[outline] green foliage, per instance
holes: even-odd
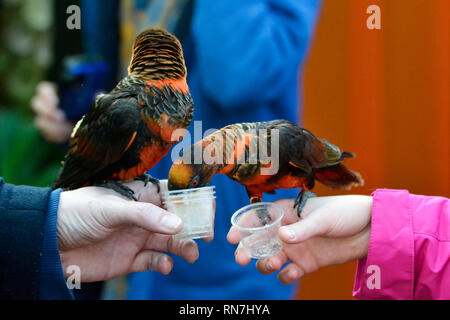
[[[17,112],[9,111],[2,111],[0,108],[0,175],[4,178],[6,182],[19,185],[23,184],[41,187],[49,186],[56,176],[60,166],[60,162],[63,157],[63,153],[57,146],[51,145],[45,142],[30,120],[21,116]]]
[[[44,77],[52,60],[51,39],[52,13],[53,0],[0,0],[0,100],[3,107],[19,109],[22,114],[30,115],[29,102],[39,81]]]
[[[38,186],[49,186],[56,176],[63,155],[57,146],[51,145],[44,141],[40,134],[35,128],[31,118],[31,112],[29,102],[35,91],[37,83],[42,80],[52,60],[51,40],[52,14],[53,0],[0,0],[0,174],[8,183]]]

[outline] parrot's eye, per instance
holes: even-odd
[[[184,149],[180,150],[179,155],[179,157],[183,157],[183,150]]]
[[[190,186],[195,188],[196,187],[199,185],[199,178],[197,175],[191,182]]]

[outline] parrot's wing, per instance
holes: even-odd
[[[69,149],[67,157],[61,172],[55,183],[56,187],[78,187],[104,168],[120,160],[121,157],[132,144],[136,136],[140,117],[137,98],[133,94],[119,93],[112,93],[98,96],[96,100],[89,111],[80,121],[75,127],[69,142]]]
[[[321,167],[327,160],[326,148],[323,142],[307,130],[302,128],[301,130],[290,134],[292,141],[288,142],[290,148],[287,154],[289,164],[304,171],[307,174],[311,174],[313,170]]]
[[[341,150],[336,146],[330,143],[326,140],[324,139],[320,139],[322,142],[325,148],[326,156],[326,161],[320,165],[321,169],[323,167],[327,167],[335,165],[340,163],[343,159]]]
[[[69,154],[77,153],[83,157],[97,163],[100,162],[103,168],[118,161],[126,150],[130,147],[136,135],[140,117],[137,100],[135,96],[118,96],[109,94],[98,97],[92,111],[87,114],[81,121],[78,127],[74,129],[73,136],[69,144]]]

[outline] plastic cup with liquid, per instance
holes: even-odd
[[[232,225],[239,230],[241,237],[241,243],[245,251],[249,257],[259,259],[266,258],[274,255],[282,249],[282,243],[278,236],[278,230],[281,226],[281,220],[284,214],[282,207],[272,203],[261,202],[246,206],[235,212],[231,219]]]
[[[166,207],[168,211],[180,217],[183,221],[183,227],[181,231],[173,237],[178,240],[205,238],[213,237],[214,232],[214,203],[215,195],[214,186],[208,186],[210,187],[196,188],[170,191],[163,193],[163,203]]]

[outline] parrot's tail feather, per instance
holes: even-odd
[[[56,180],[52,183],[51,188],[53,190],[57,189],[61,187],[60,181],[58,180]]]
[[[63,183],[61,179],[62,171],[63,173],[63,169],[62,167],[59,171],[57,176],[53,182],[51,186],[51,189],[53,190],[64,187],[62,185],[62,183]]]
[[[333,166],[322,168],[317,171],[315,176],[318,181],[331,188],[338,189],[345,189],[349,190],[353,187],[362,186],[364,185],[364,181],[359,173],[352,171],[342,164],[338,164]]]
[[[90,168],[80,166],[82,159],[67,158],[63,166],[60,170],[57,176],[50,187],[54,190],[60,188],[67,190],[71,190],[75,189],[89,185],[89,181],[90,181],[95,171]]]

